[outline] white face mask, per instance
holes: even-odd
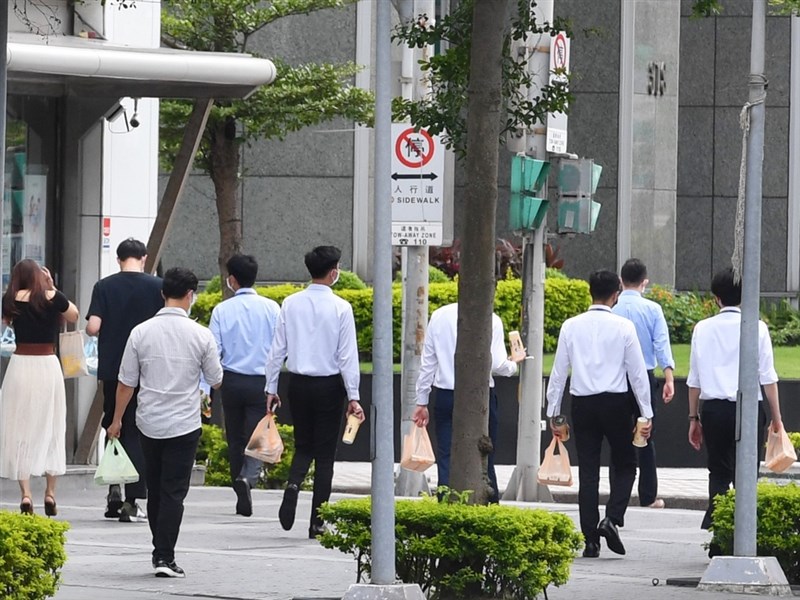
[[[193,307],[197,300],[197,293],[193,291],[192,294],[192,298],[190,304],[189,309],[186,314],[190,314]]]
[[[332,283],[331,282],[331,287],[333,287],[338,281],[340,276],[340,272],[338,268],[336,270],[336,274]]]
[[[233,288],[230,282],[230,277],[226,278],[226,285],[229,290],[234,293],[235,293],[236,290]]]

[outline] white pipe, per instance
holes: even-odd
[[[621,1],[620,68],[619,116],[618,185],[617,224],[617,271],[631,254],[631,203],[632,181],[633,141],[632,118],[633,114],[635,30],[635,20],[636,2]]]
[[[800,17],[793,15],[791,19],[791,55],[790,74],[789,143],[787,247],[787,291],[796,293],[800,292]]]

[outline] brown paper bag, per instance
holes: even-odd
[[[552,441],[545,451],[543,459],[537,475],[537,479],[540,484],[547,485],[572,486],[572,474],[567,450],[563,443],[557,438],[553,437]],[[557,446],[559,453],[554,453]]]
[[[404,436],[400,466],[408,470],[419,472],[423,472],[436,462],[429,436],[425,427],[419,427],[412,425],[411,432]]]
[[[65,380],[66,379],[80,377],[88,375],[88,371],[84,347],[83,333],[80,331],[68,331],[59,333],[59,355]]]
[[[263,462],[273,464],[280,462],[281,457],[284,447],[282,440],[276,426],[273,413],[268,413],[258,424],[255,429],[244,452],[245,455],[255,458]]]
[[[791,441],[786,432],[782,427],[779,433],[774,433],[770,426],[768,437],[765,460],[765,467],[773,472],[780,473],[789,468],[797,459],[796,452]]]

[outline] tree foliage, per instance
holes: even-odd
[[[431,26],[426,15],[421,15],[412,21],[399,24],[394,31],[393,39],[413,47],[421,48],[427,45],[448,45],[446,50],[421,62],[421,69],[431,83],[431,93],[422,100],[415,101],[396,98],[393,102],[393,113],[397,120],[409,119],[415,126],[427,128],[433,134],[443,134],[443,142],[463,158],[466,150],[467,121],[467,106],[472,38],[472,20],[474,0],[462,0],[450,14]],[[557,20],[552,23],[537,23],[533,11],[535,3],[528,0],[514,0],[516,10],[510,15],[503,42],[502,73],[502,106],[506,114],[501,131],[501,137],[516,130],[529,128],[538,121],[545,121],[548,112],[566,112],[572,97],[567,88],[566,76],[562,81],[542,86],[534,98],[528,99],[526,90],[531,86],[534,74],[528,70],[528,61],[517,55],[515,42],[543,34],[554,36],[559,30],[569,31],[566,21]]]

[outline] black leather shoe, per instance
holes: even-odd
[[[248,517],[252,516],[252,500],[249,482],[243,478],[237,478],[233,483],[233,489],[237,495],[236,514]]]
[[[596,532],[601,536],[605,538],[609,549],[613,552],[622,555],[626,554],[625,548],[620,539],[617,526],[607,517],[600,521]]]
[[[295,518],[299,487],[295,484],[288,484],[285,490],[283,500],[279,510],[279,520],[283,529],[288,531],[292,528]]]
[[[588,558],[598,558],[600,551],[600,547],[599,543],[593,542],[587,542],[584,549],[583,553],[583,557]]]
[[[722,556],[723,552],[721,547],[718,543],[711,542],[708,547],[708,557],[713,558],[716,556]]]
[[[309,528],[309,539],[315,539],[319,536],[325,533],[327,530],[324,525],[311,525]]]

